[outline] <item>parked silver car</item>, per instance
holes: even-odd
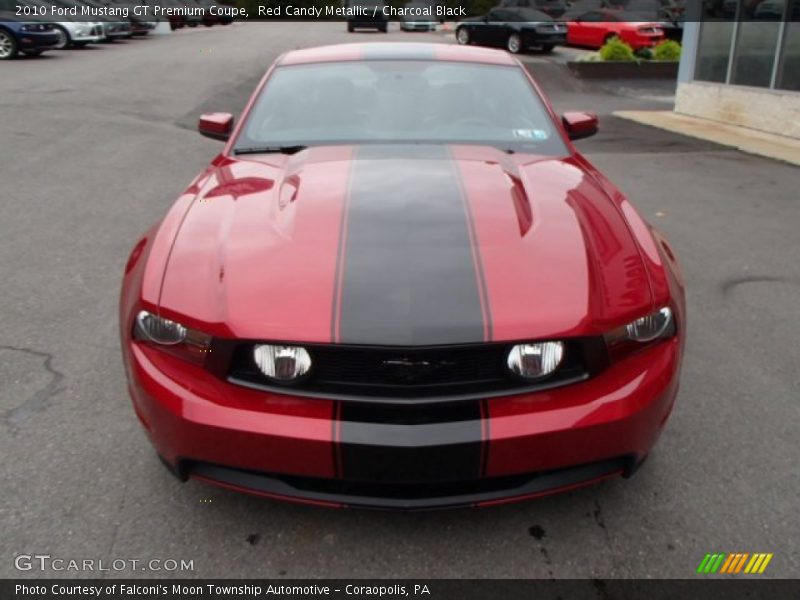
[[[59,43],[53,47],[57,49],[62,49],[71,45],[80,46],[104,40],[105,35],[102,23],[96,21],[90,22],[82,21],[79,16],[74,18],[58,21],[52,21],[59,36]],[[0,10],[12,12],[17,12],[17,7],[28,7],[32,14],[43,17],[52,14],[51,7],[53,3],[40,0],[0,0]]]
[[[100,17],[98,23],[102,25],[103,41],[112,41],[116,39],[132,37],[131,27],[130,23],[112,16]],[[89,8],[103,8],[103,5],[92,0],[46,0],[57,6],[67,9],[74,9],[82,15],[84,7]],[[76,45],[82,45],[82,42],[72,42]],[[67,33],[62,31],[62,36]]]

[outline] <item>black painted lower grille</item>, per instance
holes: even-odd
[[[331,502],[346,506],[398,510],[420,510],[466,506],[537,495],[593,481],[619,473],[630,474],[635,467],[633,457],[620,457],[593,463],[544,472],[460,481],[403,483],[381,482],[365,482],[260,473],[205,463],[187,461],[182,467],[189,476],[202,478],[211,482],[234,486],[244,491],[280,496],[286,499]]]
[[[369,346],[317,345],[306,346],[312,358],[312,370],[302,382],[294,385],[280,385],[265,378],[253,360],[253,343],[241,343],[233,352],[229,380],[235,383],[293,394],[340,398],[352,400],[393,400],[458,400],[545,389],[586,379],[605,359],[604,346],[591,339],[574,339],[566,342],[565,358],[557,372],[547,379],[533,383],[514,377],[506,368],[506,359],[512,344],[480,344],[476,345],[402,348]]]

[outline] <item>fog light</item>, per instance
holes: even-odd
[[[543,342],[531,344],[522,344],[514,346],[509,353],[507,360],[507,366],[511,372],[526,379],[537,379],[545,377],[553,373],[561,362],[564,352],[564,346],[562,342]]]
[[[311,369],[311,357],[305,348],[294,346],[283,346],[263,344],[254,346],[253,356],[258,367],[266,377],[281,382],[291,382],[304,376]]]

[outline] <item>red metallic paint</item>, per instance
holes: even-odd
[[[144,308],[220,338],[274,339],[327,343],[335,340],[333,304],[340,235],[354,149],[349,147],[318,147],[292,155],[232,156],[232,144],[270,73],[266,73],[224,150],[178,199],[159,226],[150,230],[134,248],[125,270],[120,307],[120,324],[124,359],[134,408],[159,454],[170,464],[185,458],[258,471],[336,478],[339,403],[329,400],[282,395],[233,385],[202,368],[130,338],[136,313]],[[485,281],[492,340],[519,340],[602,334],[666,304],[672,307],[678,322],[678,336],[625,357],[588,381],[537,393],[488,399],[481,403],[481,429],[484,440],[483,473],[492,476],[560,468],[619,456],[644,457],[656,441],[675,400],[684,336],[685,313],[683,283],[673,252],[664,239],[642,219],[620,191],[574,149],[549,103],[545,105],[571,153],[563,158],[503,153],[487,147],[459,146],[451,149],[474,228],[474,243]],[[334,60],[360,60],[364,45],[299,50],[277,60],[282,65]],[[438,59],[522,65],[504,53],[484,49],[437,46]]]
[[[521,155],[508,156],[494,149],[457,147],[452,150],[458,162],[474,221],[488,290],[493,341],[595,335],[636,318],[650,309],[652,300],[637,246],[620,215],[594,180],[569,159],[557,160]],[[514,193],[521,188],[523,201],[530,207],[532,226],[521,235],[522,226],[516,208],[520,195]]]
[[[233,116],[229,113],[209,113],[201,115],[198,124],[198,129],[202,134],[216,139],[227,140],[233,128],[234,120]]]
[[[346,196],[351,147],[318,147],[291,156],[277,155],[262,159],[230,160],[210,173],[185,218],[172,248],[160,298],[161,313],[212,334],[224,323],[225,337],[326,342],[331,342],[331,317],[340,221]],[[244,188],[232,188],[233,182],[260,182],[253,193],[243,194]],[[236,312],[229,311],[228,306],[236,306]],[[220,188],[230,193],[220,195]]]
[[[322,477],[334,477],[336,473],[332,451],[334,402],[329,400],[309,399],[259,392],[224,382],[204,369],[137,342],[131,342],[127,348],[131,380],[129,389],[137,412],[149,426],[150,439],[161,456],[173,463],[179,458],[189,458],[247,469]]]
[[[601,48],[611,36],[616,36],[628,44],[635,50],[656,45],[665,39],[664,33],[658,23],[646,22],[616,21],[595,22],[583,21],[573,21],[568,23],[567,42],[568,44],[593,48]],[[656,28],[658,33],[642,33],[641,28]]]
[[[671,410],[678,388],[678,370],[680,359],[680,341],[673,339],[633,355],[587,381],[542,393],[496,398],[489,402],[489,424],[490,434],[487,475],[494,476],[546,470],[624,455],[644,457],[656,441],[662,429],[663,419]]]

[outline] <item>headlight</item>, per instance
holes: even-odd
[[[296,346],[286,346],[262,344],[254,347],[253,356],[258,367],[265,376],[276,381],[287,383],[296,380],[307,374],[311,367],[311,357],[305,348]]]
[[[667,306],[657,311],[634,321],[626,326],[626,332],[629,339],[639,342],[647,342],[652,341],[664,335],[673,323],[672,311]]]
[[[181,325],[173,321],[166,319],[145,311],[138,312],[136,320],[137,332],[141,334],[143,338],[158,344],[165,345],[175,345],[181,343],[186,339],[187,329]]]
[[[561,363],[564,353],[564,346],[562,342],[544,342],[540,343],[515,345],[508,354],[507,365],[511,372],[526,379],[540,379],[553,373]]]
[[[611,331],[605,335],[606,341],[612,361],[618,360],[631,353],[648,346],[660,340],[672,337],[676,332],[676,323],[671,308],[663,307],[628,324]]]
[[[183,359],[202,365],[211,350],[212,337],[203,332],[188,328],[174,321],[153,314],[147,311],[141,311],[137,314],[134,330],[134,338],[141,341],[151,342],[167,352]]]

